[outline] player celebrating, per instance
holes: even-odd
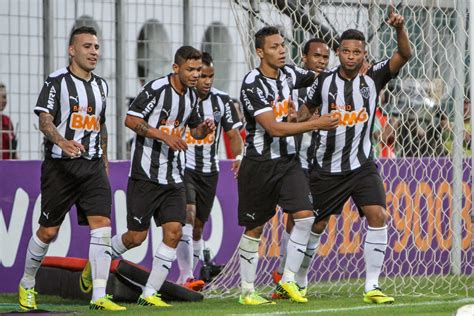
[[[317,134],[318,140],[315,150],[310,178],[310,183],[316,217],[315,229],[318,234],[323,233],[331,215],[340,213],[345,202],[351,197],[357,206],[361,216],[367,217],[368,229],[364,245],[364,255],[366,266],[366,275],[364,301],[368,303],[382,304],[394,302],[394,298],[386,295],[380,289],[378,280],[383,263],[388,240],[387,226],[386,199],[383,183],[373,159],[373,151],[371,141],[371,133],[379,92],[399,71],[407,63],[411,56],[411,51],[407,34],[404,25],[404,18],[391,10],[388,22],[397,32],[398,49],[391,58],[374,64],[365,76],[358,74],[367,54],[365,36],[358,30],[347,30],[341,36],[337,52],[341,65],[333,71],[321,74],[308,93],[306,104],[301,108],[300,119],[309,118],[318,107],[323,115],[328,113],[339,120],[338,128],[329,132],[321,131]]]
[[[233,154],[237,157],[233,164],[232,170],[237,174],[240,163],[243,146],[242,139],[239,132],[239,127],[243,125],[239,120],[236,110],[227,94],[212,87],[214,76],[214,67],[212,59],[209,53],[203,52],[201,74],[196,87],[200,100],[198,107],[201,117],[212,119],[216,126],[216,131],[202,140],[195,140],[188,131],[186,137],[188,148],[186,152],[186,166],[184,178],[187,200],[187,219],[183,229],[183,236],[177,248],[177,259],[180,270],[180,275],[178,283],[195,290],[201,290],[204,285],[203,281],[194,278],[193,271],[202,255],[203,244],[202,235],[203,228],[210,215],[216,191],[219,168],[219,161],[217,156],[221,133],[221,125],[230,140],[230,144]]]
[[[191,127],[190,134],[197,139],[202,139],[216,128],[212,120],[202,120],[197,110],[198,96],[192,87],[196,86],[202,67],[201,52],[190,46],[182,46],[175,54],[173,67],[174,73],[152,81],[146,84],[130,106],[124,125],[136,132],[132,147],[132,158],[130,174],[127,189],[127,233],[115,235],[112,239],[112,256],[117,257],[129,249],[139,246],[147,236],[152,217],[158,226],[163,227],[163,240],[156,250],[153,260],[152,269],[142,294],[138,300],[138,305],[161,307],[171,306],[162,300],[158,293],[176,257],[176,248],[182,235],[182,226],[186,218],[186,200],[182,174],[183,159],[180,151],[187,150],[187,145],[183,138],[187,126]],[[87,279],[87,271],[83,271],[82,279]]]
[[[306,42],[303,48],[302,60],[305,69],[311,70],[318,74],[325,70],[329,62],[329,48],[325,41],[319,38],[313,38]],[[298,153],[299,161],[309,182],[309,167],[314,149],[314,138],[312,137],[313,131],[312,131],[295,136],[298,147]],[[295,276],[296,282],[301,291],[303,291],[302,295],[305,296],[307,281],[306,275],[313,255],[319,241],[320,236],[312,232],[309,239],[305,256],[298,272]],[[282,233],[280,251],[280,259],[278,269],[272,273],[274,283],[278,284],[283,273],[286,256],[286,249],[289,237],[294,224],[292,217],[288,216],[286,228]],[[293,90],[292,95],[296,111],[302,105],[310,88],[306,87]],[[273,298],[280,298],[281,293],[279,293],[278,288],[272,295]]]
[[[71,61],[69,67],[58,70],[49,75],[44,84],[34,111],[39,117],[39,128],[45,136],[45,159],[42,165],[41,186],[41,215],[39,219],[40,226],[30,240],[27,251],[24,273],[19,286],[19,307],[24,310],[37,309],[35,298],[35,276],[48,249],[50,242],[56,238],[61,224],[73,204],[77,206],[79,225],[89,225],[91,229],[89,255],[91,279],[90,283],[94,285],[89,309],[123,310],[127,308],[115,304],[105,292],[110,267],[111,227],[110,223],[111,203],[111,190],[108,178],[107,141],[107,131],[105,123],[106,98],[108,94],[108,87],[105,80],[93,73],[99,59],[99,47],[96,30],[86,26],[75,29],[71,34],[68,51]]]
[[[295,142],[293,137],[286,137],[317,129],[330,129],[336,127],[338,120],[326,115],[301,123],[287,123],[291,90],[311,85],[315,78],[315,73],[293,66],[285,65],[286,54],[284,40],[276,27],[264,27],[255,34],[256,52],[261,61],[259,67],[248,73],[243,80],[241,91],[241,98],[247,123],[246,151],[240,167],[238,179],[239,203],[239,225],[246,227],[239,245],[241,283],[242,291],[239,302],[248,305],[259,305],[272,303],[255,292],[254,285],[258,260],[258,248],[264,224],[274,216],[277,203],[294,217],[295,223],[288,242],[288,256],[280,285],[285,292],[293,301],[304,303],[308,300],[301,296],[295,282],[294,277],[301,264],[309,237],[311,226],[314,220],[308,183],[300,180],[305,177],[296,156]]]

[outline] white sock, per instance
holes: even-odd
[[[49,244],[43,243],[37,236],[35,232],[30,239],[26,253],[24,273],[20,282],[21,286],[26,289],[33,288],[35,285],[35,277],[38,270],[41,265],[42,261],[48,250]]]
[[[177,260],[180,272],[180,275],[178,280],[178,284],[184,284],[188,278],[193,278],[193,271],[192,267],[193,263],[193,238],[192,240],[193,226],[190,224],[185,224],[182,229],[182,236],[180,241],[177,246],[176,253]]]
[[[204,243],[202,238],[197,241],[195,241],[193,240],[193,273],[196,268],[197,265],[203,256],[202,252],[203,250]]]
[[[253,238],[244,234],[243,233],[239,246],[240,268],[241,280],[242,294],[254,292],[254,284],[256,277],[256,272],[259,258],[258,251],[260,240],[261,239]]]
[[[168,246],[162,242],[158,247],[154,256],[152,265],[152,269],[143,292],[143,297],[147,297],[152,295],[159,291],[162,285],[166,279],[171,268],[172,263],[176,258],[176,249],[172,248]]]
[[[91,239],[90,237],[89,260],[91,267],[91,271],[93,283],[92,302],[106,295],[106,287],[112,258],[111,239],[111,227],[102,227],[90,231]]]
[[[114,236],[113,235],[111,243],[113,259],[120,257],[120,256],[128,250],[123,243],[123,238],[122,240],[123,234],[118,234]]]
[[[299,269],[303,260],[310,235],[312,225],[314,221],[314,217],[313,216],[301,219],[295,219],[295,224],[289,238],[287,249],[287,256],[284,270],[281,282],[283,283],[295,281],[295,274]]]
[[[321,235],[311,232],[304,258],[298,271],[295,276],[295,280],[297,284],[301,287],[307,287],[308,281],[308,270],[313,260],[315,252],[319,246],[320,242]]]
[[[288,242],[290,234],[284,228],[284,231],[283,231],[280,243],[280,248],[279,265],[277,271],[279,274],[283,274],[285,264],[286,260],[287,250]]]
[[[385,251],[387,247],[388,234],[387,230],[387,226],[375,228],[369,226],[368,229],[364,245],[364,255],[366,267],[366,273],[365,292],[372,290],[379,287],[378,279],[381,271],[385,255]]]

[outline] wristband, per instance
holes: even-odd
[[[239,156],[238,154],[235,158],[235,160],[241,161],[243,157],[240,153]]]

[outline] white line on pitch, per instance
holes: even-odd
[[[251,316],[274,315],[278,315],[301,314],[310,314],[327,313],[348,311],[363,310],[377,308],[393,308],[410,306],[414,306],[451,304],[466,303],[470,303],[474,302],[474,298],[465,298],[452,301],[428,301],[416,303],[402,303],[400,304],[396,303],[392,305],[375,305],[359,306],[343,308],[332,308],[322,309],[308,310],[286,311],[275,311],[264,313],[233,314],[230,314],[230,316]]]

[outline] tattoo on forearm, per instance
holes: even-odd
[[[42,131],[42,132],[48,140],[57,145],[60,141],[64,141],[65,139],[57,130],[57,129],[53,122],[53,116],[49,114],[41,114],[39,118],[40,131]]]
[[[145,137],[147,136],[149,128],[151,128],[151,127],[148,123],[144,122],[142,122],[138,124],[137,125],[135,128],[135,132],[139,135]]]

